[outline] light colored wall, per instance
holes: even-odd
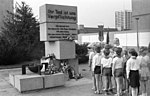
[[[114,38],[119,38],[120,42],[121,45],[124,46],[131,46],[136,47],[137,45],[137,32],[133,30],[129,30],[131,31],[120,31],[110,32],[109,35],[110,40],[110,44],[114,44],[113,43]],[[78,42],[81,44],[85,42],[89,42],[90,40],[90,44],[92,42],[95,42],[96,38],[98,38],[98,34],[96,33],[90,33],[88,34],[79,34],[78,37]],[[144,32],[139,32],[139,46],[148,46],[148,45],[150,41],[150,31],[146,31]],[[106,42],[106,33],[104,33],[104,42]],[[96,37],[95,38],[95,39],[92,38]],[[97,42],[99,42],[98,40]]]
[[[13,12],[13,0],[0,0],[0,30],[1,32],[1,28],[3,25],[4,16],[6,16],[7,12],[6,14],[6,10],[10,10],[8,11]]]

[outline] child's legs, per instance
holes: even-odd
[[[144,80],[142,81],[141,82],[142,89],[141,87],[142,90],[142,93],[146,93],[147,91],[147,83],[148,85],[147,81]]]
[[[119,96],[121,92],[122,94],[122,77],[115,77],[117,86],[117,93]]]
[[[103,81],[104,79],[103,85],[104,83],[104,89],[107,90],[108,90],[108,80],[107,76],[103,76]]]
[[[132,92],[132,96],[138,96],[138,88],[131,88]]]
[[[96,91],[96,81],[94,72],[92,72],[92,79],[93,83],[93,87]]]
[[[123,76],[123,89],[127,90],[125,89],[127,89],[127,81],[126,76]]]
[[[112,89],[112,83],[111,76],[108,76],[108,89]]]
[[[122,76],[120,77],[119,78],[120,90],[121,94],[122,93],[123,85],[123,77]]]
[[[115,77],[112,76],[111,79],[112,84],[112,88],[116,88],[116,82]]]
[[[100,74],[95,74],[96,84],[96,88],[98,92],[99,90],[99,80]]]
[[[115,77],[117,88],[117,94],[120,95],[120,82],[119,77]]]

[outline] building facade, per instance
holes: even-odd
[[[138,28],[139,32],[147,32],[145,31],[150,32],[150,0],[132,0],[132,8],[133,12],[132,17],[132,23],[133,21],[132,28],[133,30],[137,30],[137,22],[136,18],[139,18],[138,23]]]
[[[0,30],[1,32],[1,28],[3,25],[3,21],[5,17],[7,14],[6,10],[7,12],[7,10],[11,12],[13,12],[13,0],[0,0]]]
[[[132,12],[128,10],[123,10],[125,11],[116,11],[115,14],[115,27],[119,30],[124,30],[131,29],[131,22]]]

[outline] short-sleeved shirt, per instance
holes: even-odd
[[[91,59],[92,60],[95,54],[94,52],[90,52],[89,55],[89,59]]]
[[[108,68],[110,68],[112,63],[112,58],[110,56],[107,60],[104,56],[101,60],[101,65],[102,63],[103,67]]]
[[[134,59],[133,59],[132,55],[128,61],[127,60],[126,69],[127,77],[128,79],[130,70],[139,70],[140,68],[140,60],[138,58]]]
[[[101,61],[102,55],[99,53],[98,53],[94,55],[92,62],[92,69],[96,68],[94,67],[97,66],[101,66]]]
[[[94,52],[90,52],[89,55],[89,60],[91,60],[91,62],[93,62],[93,58],[95,54]],[[95,65],[92,64],[94,63],[91,63],[91,71],[95,71],[94,70]]]
[[[123,68],[123,58],[121,57],[122,58],[116,57],[113,59],[113,64],[115,64],[115,69]]]

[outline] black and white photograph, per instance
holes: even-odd
[[[0,96],[150,96],[150,0],[0,0]]]

